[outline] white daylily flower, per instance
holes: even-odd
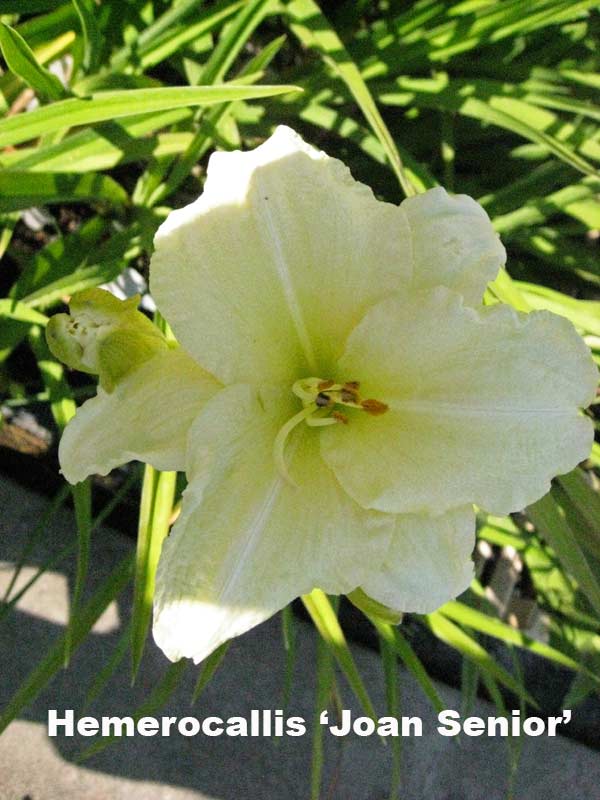
[[[367,187],[355,182],[344,165],[307,145],[292,130],[283,127],[252,152],[217,153],[211,157],[205,191],[196,202],[171,214],[158,231],[151,266],[151,291],[182,347],[164,350],[83,405],[65,431],[60,450],[62,470],[71,483],[135,457],[161,468],[185,470],[188,478],[181,514],[165,543],[156,580],[154,638],[169,658],[191,657],[198,663],[221,643],[266,619],[295,597],[317,586],[336,595],[361,588],[369,597],[395,610],[429,612],[464,590],[471,580],[474,539],[473,503],[500,514],[520,509],[547,491],[553,475],[566,472],[589,454],[593,433],[591,421],[577,412],[593,399],[598,374],[587,348],[568,321],[544,311],[523,315],[506,306],[482,307],[482,293],[504,262],[505,252],[483,209],[474,200],[436,188],[396,206],[377,201]]]

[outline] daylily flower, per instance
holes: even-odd
[[[482,307],[483,292],[505,261],[505,252],[484,210],[472,199],[436,188],[396,206],[377,201],[369,188],[354,181],[345,165],[310,147],[290,129],[280,127],[269,140],[251,152],[218,152],[211,157],[204,192],[196,202],[170,214],[158,231],[150,271],[152,295],[177,337],[180,348],[157,346],[84,403],[66,429],[60,448],[61,471],[72,483],[136,457],[161,469],[186,471],[188,481],[179,518],[164,545],[156,580],[154,638],[169,658],[204,659],[216,646],[265,620],[297,596],[319,587],[330,594],[356,593],[398,611],[431,612],[471,583],[475,505],[500,515],[521,509],[547,492],[552,476],[569,471],[590,453],[593,423],[577,411],[593,400],[598,374],[586,346],[567,320],[546,312],[519,313],[504,305]],[[84,333],[63,321],[57,355],[66,336],[89,350],[93,314],[88,308]],[[93,369],[112,326],[106,321],[86,366]]]

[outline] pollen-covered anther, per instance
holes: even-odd
[[[322,408],[329,407],[327,406],[333,405],[333,401],[332,397],[324,392],[322,391],[316,396],[315,401],[317,407]]]
[[[361,408],[368,413],[374,416],[378,416],[383,414],[388,411],[388,405],[373,398],[361,401]]]
[[[349,421],[347,416],[341,412],[337,411],[333,411],[331,416],[339,422],[340,422],[345,425],[347,425]]]
[[[356,391],[348,389],[345,387],[343,387],[340,392],[340,397],[343,402],[350,403],[354,403],[358,402],[358,394]]]
[[[295,382],[292,389],[295,395],[301,399],[304,407],[314,404],[317,410],[328,410],[335,411],[335,407],[339,405],[362,410],[374,416],[381,415],[388,410],[388,405],[374,398],[361,399],[359,392],[361,383],[357,381],[350,381],[342,383],[336,383],[333,379],[307,378]],[[332,412],[330,417],[319,417],[319,419],[334,419],[347,422],[348,418],[344,416],[344,421]],[[316,420],[305,417],[307,424],[314,425]]]
[[[349,425],[350,418],[336,407],[343,406],[364,411],[373,416],[381,415],[388,410],[388,405],[375,399],[361,400],[359,393],[360,384],[357,380],[337,384],[334,380],[312,377],[296,381],[292,387],[292,391],[302,402],[303,408],[281,427],[275,439],[273,451],[274,459],[281,474],[293,484],[285,464],[284,453],[286,441],[293,429],[303,422],[310,427],[325,427],[339,423]]]

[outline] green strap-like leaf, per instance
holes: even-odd
[[[439,613],[460,624],[500,640],[509,645],[515,645],[575,671],[580,671],[583,667],[572,658],[553,647],[535,640],[500,620],[458,601],[450,601],[441,608]],[[600,676],[596,678],[600,685]]]
[[[589,202],[594,204],[595,213],[600,227],[600,206],[597,201],[597,196],[600,191],[600,181],[597,177],[589,176],[576,183],[565,186],[552,193],[541,196],[532,196],[523,204],[517,201],[515,210],[493,217],[493,223],[497,232],[504,236],[508,235],[521,228],[544,223],[560,214],[572,215],[575,219],[579,219],[578,208],[584,203]]]
[[[0,22],[0,47],[5,60],[10,69],[31,87],[43,100],[61,100],[69,95],[68,91],[64,88],[59,79],[39,63],[29,46],[20,34],[8,25]]]
[[[527,514],[540,533],[553,549],[564,567],[575,579],[582,591],[596,611],[600,614],[600,582],[599,577],[592,568],[575,535],[571,529],[562,511],[550,492],[534,504],[527,508]]]
[[[227,652],[231,644],[231,639],[222,644],[205,659],[203,663],[195,685],[192,697],[192,704],[196,702],[206,687],[212,679],[224,659]]]
[[[432,79],[401,77],[396,80],[393,86],[377,85],[377,95],[381,104],[396,106],[414,106],[452,112],[503,128],[547,149],[558,158],[586,175],[595,176],[597,169],[571,146],[547,131],[553,127],[548,118],[552,115],[518,98],[502,95],[496,82],[478,80],[474,81],[452,80],[444,72]],[[542,114],[544,119],[538,120]]]
[[[2,598],[2,604],[6,604],[9,599],[15,585],[28,558],[34,551],[37,544],[42,536],[46,533],[48,526],[55,516],[61,509],[69,493],[69,485],[63,484],[54,497],[46,510],[41,516],[38,523],[28,535],[25,543],[17,560],[14,565],[14,570]]]
[[[208,111],[200,122],[199,128],[193,136],[187,147],[171,169],[171,160],[157,164],[156,176],[147,174],[148,178],[147,185],[142,187],[141,196],[151,207],[161,202],[177,189],[188,176],[193,167],[204,154],[212,142],[213,132],[230,110],[230,104],[224,104]],[[266,13],[270,4],[264,0],[253,0],[248,5],[242,7],[206,63],[200,74],[200,83],[207,84],[220,80],[232,63]],[[281,38],[275,41],[276,47],[269,46],[252,58],[235,80],[239,83],[253,83],[261,76],[253,77],[252,73],[257,72],[265,68],[276,54],[282,42]],[[168,172],[168,178],[162,179]]]
[[[111,677],[117,672],[125,658],[129,649],[130,643],[130,626],[128,625],[120,634],[117,644],[113,652],[107,661],[97,674],[86,694],[81,706],[78,716],[83,715],[86,710],[103,691]]]
[[[552,491],[558,498],[569,520],[573,520],[573,527],[583,548],[600,561],[600,496],[586,480],[583,470],[577,468],[571,472],[558,478]]]
[[[0,362],[25,338],[34,326],[45,326],[48,320],[46,316],[24,304],[12,299],[0,299]]]
[[[192,114],[191,109],[181,108],[123,119],[118,122],[107,122],[73,133],[61,142],[46,146],[20,148],[16,151],[0,153],[0,165],[12,169],[43,171],[74,172],[100,171],[137,158],[146,158],[152,153],[155,142],[146,135],[190,118]]]
[[[293,677],[297,654],[296,639],[296,628],[293,611],[290,604],[281,611],[282,634],[284,650],[286,655],[282,697],[281,705],[284,710],[288,707],[290,701],[293,684]]]
[[[157,685],[153,687],[147,700],[138,707],[131,715],[135,723],[144,716],[153,716],[160,710],[176,690],[190,663],[186,658],[180,661],[170,665]],[[75,762],[79,763],[102,751],[120,738],[113,735],[99,739],[79,754]]]
[[[77,174],[33,172],[17,170],[1,170],[0,175],[0,212],[7,212],[28,208],[32,206],[65,202],[86,201],[102,202],[119,206],[128,203],[128,196],[124,189],[110,176],[95,173]]]
[[[168,533],[174,500],[177,472],[159,472],[148,464],[145,468],[140,507],[131,629],[132,678],[135,682],[143,654],[151,619],[157,567],[163,541]]]
[[[71,488],[75,511],[78,545],[78,553],[74,588],[71,600],[69,620],[65,636],[65,651],[64,658],[65,668],[69,663],[71,655],[74,627],[79,612],[89,568],[92,526],[91,497],[91,482],[87,480],[76,485]]]
[[[325,728],[320,723],[321,712],[329,706],[335,685],[335,675],[333,653],[323,638],[319,638],[317,642],[316,661],[316,681],[315,704],[313,719],[313,729],[311,755],[311,774],[310,778],[311,792],[311,800],[320,800],[324,761],[324,744]]]
[[[80,611],[75,619],[71,632],[71,651],[74,652],[86,638],[93,626],[109,605],[120,594],[131,578],[132,557],[127,555],[94,594],[88,602]],[[61,636],[46,655],[41,659],[24,681],[5,707],[0,718],[0,734],[17,717],[24,707],[31,703],[64,664],[65,636]]]
[[[391,643],[407,668],[416,679],[435,712],[439,714],[446,707],[435,687],[425,667],[408,641],[399,628],[394,627],[376,618],[369,618],[379,634]]]
[[[299,90],[300,88],[288,85],[272,86],[246,86],[225,85],[196,87],[185,86],[97,92],[85,98],[70,98],[30,112],[0,120],[0,147],[18,144],[63,128],[67,124],[71,127],[139,114],[192,106],[207,106],[236,100],[262,98]]]
[[[86,73],[95,71],[98,67],[101,47],[102,45],[102,35],[98,27],[96,18],[98,10],[93,0],[72,0],[78,15],[81,25],[83,35],[84,45],[83,66]]]
[[[320,635],[330,648],[345,676],[352,690],[368,716],[375,720],[377,716],[369,695],[357,668],[335,612],[327,595],[321,589],[315,589],[308,595],[303,595],[302,600],[312,620]]]
[[[537,702],[519,681],[518,681],[502,666],[471,636],[449,619],[439,612],[434,612],[423,617],[424,621],[436,636],[461,653],[475,663],[493,678],[514,692],[517,696],[522,697],[531,705],[537,709]]]
[[[380,650],[383,666],[385,684],[387,715],[399,719],[401,714],[401,701],[397,659],[398,655],[398,649],[396,645],[395,631],[392,625],[382,621],[376,626],[379,636]],[[402,748],[402,737],[392,737],[392,760],[389,795],[390,800],[398,800],[400,796],[401,780]]]
[[[58,552],[53,554],[42,562],[31,578],[7,600],[5,595],[4,603],[0,605],[0,623],[13,610],[19,601],[29,590],[46,572],[59,566],[77,549],[78,541],[72,541]],[[92,527],[92,532],[104,522],[126,495],[137,478],[137,470],[134,470],[115,494],[95,518]],[[70,490],[71,486],[66,486],[66,490]]]
[[[91,508],[91,487],[89,479],[71,487],[77,527],[77,563],[74,589],[71,601],[69,619],[65,636],[64,662],[65,666],[69,663],[72,651],[76,624],[82,599],[89,566],[92,527]],[[37,360],[37,364],[50,397],[50,407],[55,421],[61,433],[68,422],[75,414],[76,406],[69,386],[65,379],[63,366],[52,359],[40,329],[32,329],[29,337],[31,345]]]
[[[224,32],[202,71],[200,83],[207,85],[214,84],[223,80],[228,70],[245,45],[252,33],[260,23],[268,11],[273,8],[274,4],[273,0],[249,0],[242,7],[230,25],[225,28]]]
[[[556,290],[540,285],[522,282],[515,282],[514,286],[518,289],[530,308],[548,310],[555,314],[566,317],[584,334],[592,334],[600,337],[600,301],[594,300],[584,300],[572,297]]]
[[[292,0],[286,7],[291,29],[304,46],[315,48],[327,63],[345,83],[383,147],[391,165],[406,196],[411,196],[415,194],[414,188],[405,173],[401,159],[393,139],[359,70],[344,46],[337,33],[329,23],[315,0]]]
[[[128,68],[134,63],[141,72],[159,63],[192,42],[213,31],[239,11],[246,1],[231,2],[224,6],[219,4],[215,7],[209,7],[204,14],[195,14],[193,19],[185,20],[184,17],[190,16],[205,0],[184,0],[171,7],[154,22],[141,32],[134,46],[125,46],[111,56],[110,67],[114,72]]]

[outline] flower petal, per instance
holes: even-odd
[[[363,382],[364,392],[390,405],[388,412],[376,418],[354,411],[348,426],[333,426],[322,431],[322,452],[345,489],[365,507],[396,513],[441,513],[450,508],[473,503],[499,514],[519,510],[549,490],[551,477],[568,471],[589,454],[593,437],[592,421],[576,411],[593,401],[598,375],[588,349],[569,321],[544,311],[523,315],[504,305],[475,310],[463,306],[460,295],[439,287],[436,291],[391,298],[372,308],[351,335],[337,371]]]
[[[151,289],[157,302],[183,346],[224,383],[294,381],[298,376],[327,374],[342,351],[346,338],[368,307],[408,280],[412,267],[408,222],[398,206],[376,201],[370,189],[354,181],[344,164],[309,146],[289,128],[279,127],[270,139],[251,152],[217,152],[211,157],[203,195],[189,206],[171,213],[157,232],[151,268]]]
[[[420,289],[431,289],[441,285],[457,291],[464,296],[468,304],[479,304],[488,283],[494,279],[506,260],[506,252],[485,211],[475,200],[465,195],[450,196],[442,187],[436,187],[424,193],[404,200],[400,207],[405,213],[411,228],[414,265],[413,286]]]
[[[388,607],[403,612],[430,613],[460,594],[469,586],[473,576],[473,563],[471,557],[475,542],[475,518],[472,508],[466,507],[449,511],[437,517],[422,515],[395,515],[396,524],[390,542],[390,547],[381,572],[364,583],[362,588],[369,596]]]
[[[135,459],[149,463],[161,470],[182,470],[185,465],[187,433],[192,422],[208,399],[222,388],[216,380],[197,365],[185,351],[177,347],[160,353],[120,381],[111,394],[99,387],[97,396],[86,401],[78,410],[65,429],[59,447],[59,459],[62,472],[69,483],[77,483],[92,474],[106,475],[116,466]]]
[[[190,430],[188,479],[181,515],[163,547],[156,580],[154,639],[171,661],[188,656],[198,663],[221,643],[264,621],[297,596],[318,586],[332,594],[353,590],[381,562],[386,551],[393,522],[392,516],[364,510],[345,494],[319,455],[317,431],[304,426],[296,430],[288,447],[289,463],[296,487],[276,472],[272,457],[273,441],[281,421],[271,409],[271,403],[246,385],[235,385],[224,390],[207,405]]]

